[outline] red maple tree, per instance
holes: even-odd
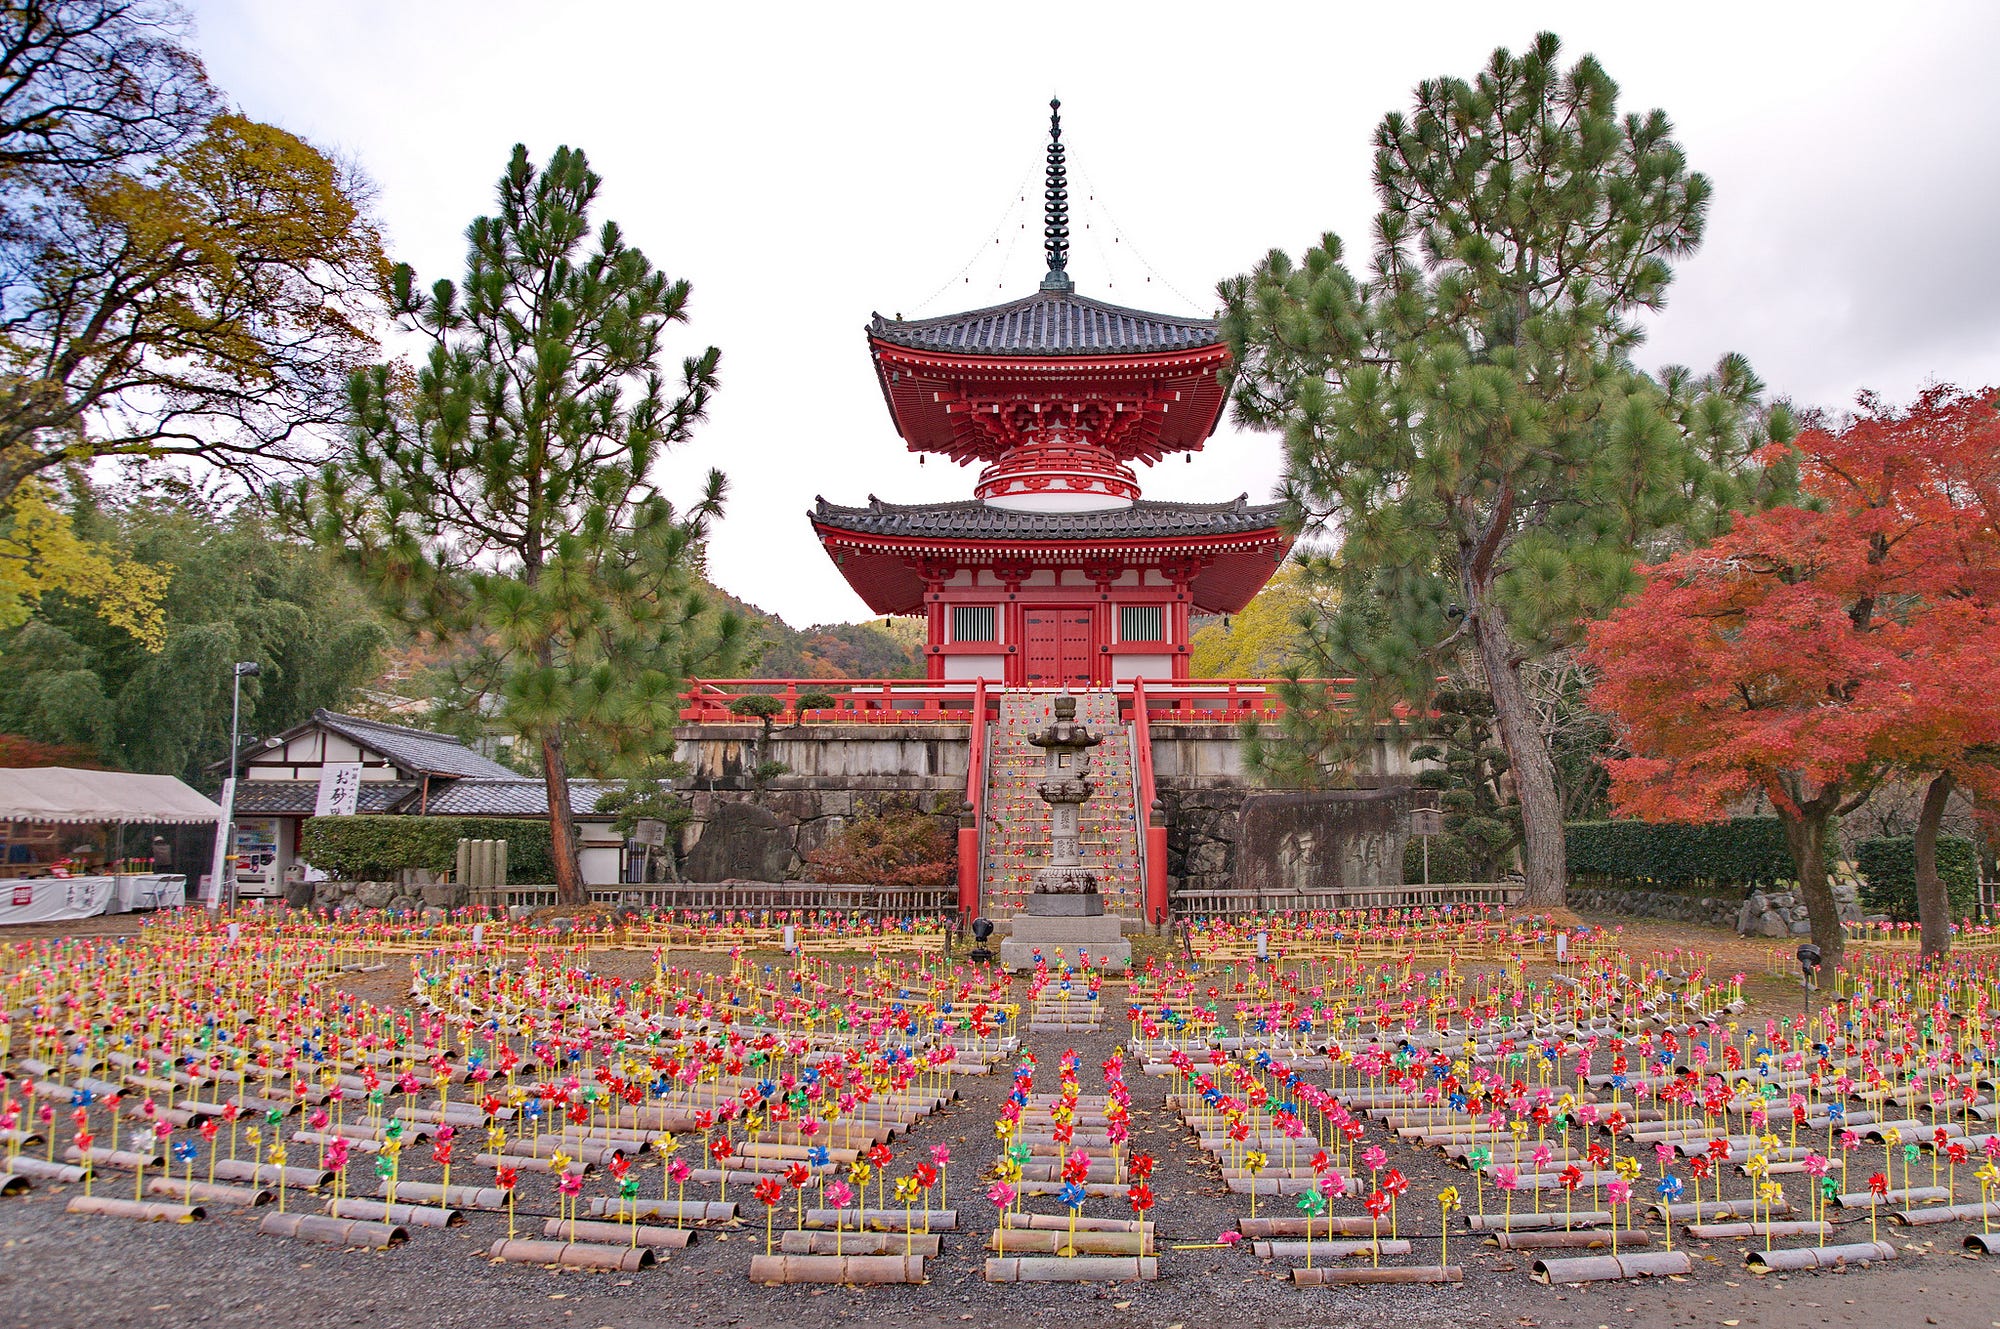
[[[1941,386],[1900,413],[1869,396],[1839,429],[1807,429],[1792,445],[1800,465],[1802,504],[1739,517],[1732,531],[1709,545],[1643,570],[1646,585],[1631,603],[1591,629],[1587,658],[1600,674],[1591,702],[1614,716],[1628,757],[1608,762],[1614,805],[1621,813],[1651,819],[1718,820],[1732,801],[1761,791],[1785,824],[1814,938],[1828,962],[1839,963],[1844,941],[1827,877],[1828,833],[1835,817],[1860,805],[1886,775],[1922,773],[1989,793],[1996,787],[1991,757],[2000,747],[2000,446],[1995,392],[1967,394]]]

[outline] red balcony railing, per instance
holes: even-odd
[[[969,723],[976,704],[983,704],[991,714],[997,706],[997,690],[988,693],[979,680],[934,681],[919,679],[858,680],[830,679],[690,679],[683,693],[680,719],[685,723],[755,723],[755,719],[731,711],[731,704],[748,695],[773,695],[785,705],[773,723],[786,724],[817,721],[876,723]],[[799,699],[819,693],[833,704],[800,709]]]
[[[997,718],[998,699],[1004,689],[994,680],[861,679],[691,679],[683,693],[680,719],[687,723],[744,723],[748,718],[731,711],[730,704],[747,695],[760,694],[777,697],[785,708],[773,721],[782,724],[821,721],[877,723],[969,723],[975,706],[983,706],[988,718]],[[1115,685],[1123,720],[1134,721],[1134,698],[1142,698],[1149,724],[1220,723],[1273,719],[1284,713],[1277,679],[1188,679],[1163,682],[1149,679],[1138,689],[1130,679]],[[1346,699],[1351,679],[1325,680],[1337,701]],[[822,694],[834,704],[799,710],[799,697]]]

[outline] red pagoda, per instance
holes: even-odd
[[[1221,419],[1231,358],[1214,322],[1125,309],[1078,295],[1067,272],[1068,202],[1058,102],[1052,101],[1045,198],[1045,247],[1050,267],[1037,292],[1007,304],[926,320],[874,318],[867,331],[880,385],[896,427],[910,450],[983,465],[971,500],[941,504],[838,506],[821,499],[811,515],[817,535],[849,583],[876,614],[927,616],[930,679],[984,679],[1012,687],[1084,689],[1187,677],[1190,616],[1239,612],[1284,560],[1292,541],[1279,525],[1282,504],[1160,502],[1143,499],[1133,466],[1202,447]]]

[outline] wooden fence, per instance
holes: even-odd
[[[648,912],[828,912],[868,918],[949,917],[957,913],[957,894],[954,886],[897,887],[855,884],[790,883],[618,884],[590,887],[589,894],[592,905],[629,906]],[[558,902],[555,885],[511,885],[470,890],[469,903],[499,912],[512,908],[554,908]]]
[[[1425,886],[1413,885],[1291,893],[1225,890],[1183,892],[1172,896],[1172,910],[1177,917],[1236,918],[1283,912],[1305,912],[1484,905],[1511,907],[1518,904],[1525,894],[1525,886],[1517,883],[1463,883]]]

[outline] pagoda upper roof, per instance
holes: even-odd
[[[820,498],[811,518],[822,527],[873,535],[973,541],[1119,540],[1230,535],[1269,530],[1282,524],[1284,504],[1250,504],[1246,494],[1224,503],[1184,503],[1141,499],[1126,507],[1074,512],[1020,511],[973,500],[932,504],[888,504],[872,498],[866,507],[839,506]]]
[[[1040,291],[1001,305],[921,320],[893,320],[876,314],[868,330],[878,340],[917,350],[979,356],[1094,356],[1181,352],[1220,343],[1217,321],[1160,314],[1121,307],[1068,292]]]

